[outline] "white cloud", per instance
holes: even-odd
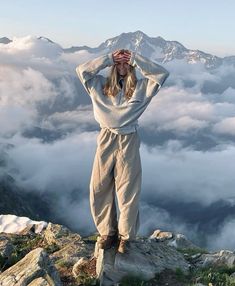
[[[158,195],[162,195],[166,194],[171,197],[180,198],[181,201],[188,202],[198,202],[203,205],[209,205],[217,200],[230,197],[234,195],[234,178],[233,171],[235,168],[235,146],[225,146],[216,150],[205,152],[183,148],[178,142],[174,142],[169,141],[165,146],[148,148],[146,145],[142,144],[141,149],[141,154],[143,169],[143,189],[147,196],[157,200]]]
[[[98,127],[98,125],[94,118],[93,111],[91,105],[86,105],[88,106],[78,106],[75,110],[62,112],[56,112],[49,116],[42,122],[41,127],[52,129],[58,128],[66,131],[67,130],[86,130],[89,126],[94,126]]]
[[[155,130],[172,130],[176,133],[186,132],[192,129],[202,129],[208,126],[211,121],[215,120],[214,115],[214,107],[212,103],[206,100],[202,93],[195,93],[189,90],[180,89],[175,86],[166,88],[158,93],[152,100],[150,104],[147,108],[147,112],[143,114],[139,121],[141,125],[148,129]]]
[[[27,189],[37,189],[41,191],[56,192],[61,194],[74,188],[83,188],[87,186],[88,176],[92,161],[92,155],[94,155],[95,143],[95,137],[98,133],[85,132],[78,134],[75,133],[53,143],[43,143],[38,139],[28,139],[16,134],[10,139],[4,139],[8,142],[15,145],[15,147],[8,151],[9,160],[8,163],[8,172],[12,174],[18,182],[18,184]]]
[[[234,237],[235,235],[235,220],[234,218],[230,218],[225,222],[223,224],[218,231],[219,232],[213,235],[209,235],[207,239],[207,243],[210,250],[216,252],[216,251],[220,251],[222,249],[227,249],[233,251],[234,251],[235,245]]]
[[[223,119],[221,121],[214,125],[213,130],[215,132],[216,132],[220,134],[225,134],[234,135],[235,137],[235,117],[231,117]]]
[[[58,44],[49,42],[49,41],[44,38],[40,39],[39,40],[36,36],[30,35],[28,35],[24,37],[13,37],[12,42],[6,45],[7,44],[2,44],[0,47],[0,56],[4,54],[6,55],[20,57],[25,60],[27,55],[29,56],[29,59],[33,57],[36,58],[54,58],[58,57],[63,50],[62,49]]]

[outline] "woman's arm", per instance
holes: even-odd
[[[96,83],[96,77],[99,71],[105,68],[114,64],[112,53],[109,53],[96,58],[86,62],[78,65],[76,68],[76,72],[79,78],[87,92],[90,94],[91,89]]]
[[[131,52],[131,57],[129,63],[130,65],[135,66],[137,67],[146,79],[146,95],[147,97],[151,97],[157,94],[159,90],[162,86],[169,75],[170,73],[162,66],[139,54],[137,53]]]

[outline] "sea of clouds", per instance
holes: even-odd
[[[211,249],[227,248],[235,249],[235,243],[232,239],[235,228],[234,208],[235,204],[235,182],[234,178],[235,160],[235,90],[230,83],[235,80],[235,67],[231,65],[223,65],[212,71],[207,70],[202,63],[189,64],[183,60],[175,60],[163,65],[171,74],[162,88],[139,119],[139,131],[142,143],[140,149],[143,173],[142,192],[140,205],[141,217],[140,235],[149,235],[157,228],[184,233],[197,242],[202,232],[205,236],[204,244]],[[0,44],[0,147],[3,151],[9,143],[13,146],[7,149],[7,164],[1,171],[2,176],[7,173],[14,177],[18,185],[33,192],[55,193],[59,195],[57,205],[53,206],[55,213],[63,217],[68,226],[76,227],[79,233],[86,234],[96,231],[90,212],[89,199],[89,182],[96,146],[96,140],[99,130],[99,124],[94,120],[91,101],[81,84],[75,70],[78,64],[98,56],[83,50],[72,53],[65,53],[60,45],[50,42],[44,38],[39,39],[35,36],[30,35],[23,37],[14,37],[9,44]],[[75,191],[79,192],[78,200],[71,201],[70,194]],[[227,214],[218,205],[219,201],[226,202]],[[218,209],[212,218],[210,214],[215,204]],[[219,222],[216,228],[209,227],[217,218]],[[204,217],[196,216],[202,209]],[[102,74],[108,74],[108,67]]]

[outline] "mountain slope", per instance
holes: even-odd
[[[63,50],[67,53],[71,53],[82,50],[86,50],[90,53],[106,53],[117,49],[124,48],[136,51],[144,56],[145,56],[162,63],[169,62],[173,60],[186,60],[188,64],[200,63],[204,64],[206,68],[211,69],[216,68],[221,65],[225,61],[227,63],[234,63],[233,57],[221,58],[199,50],[192,50],[188,49],[181,44],[177,41],[168,41],[159,36],[157,37],[150,37],[141,31],[139,30],[135,32],[123,33],[118,36],[108,39],[95,48],[90,48],[86,46],[78,47],[72,47]]]

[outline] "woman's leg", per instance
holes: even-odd
[[[119,135],[119,152],[117,152],[116,161],[114,172],[118,205],[119,206],[120,214],[118,224],[119,234],[123,240],[134,240],[138,231],[140,226],[139,203],[139,198],[141,189],[142,177],[142,173],[141,160],[139,150],[140,144],[140,140],[139,136],[137,132],[124,135]]]
[[[97,148],[94,160],[90,183],[90,201],[91,213],[96,227],[98,231],[101,236],[106,235],[113,235],[118,232],[117,217],[115,202],[115,190],[113,169],[114,167],[114,154],[116,145],[115,134],[108,133],[106,129],[101,129],[100,133],[97,138]]]

